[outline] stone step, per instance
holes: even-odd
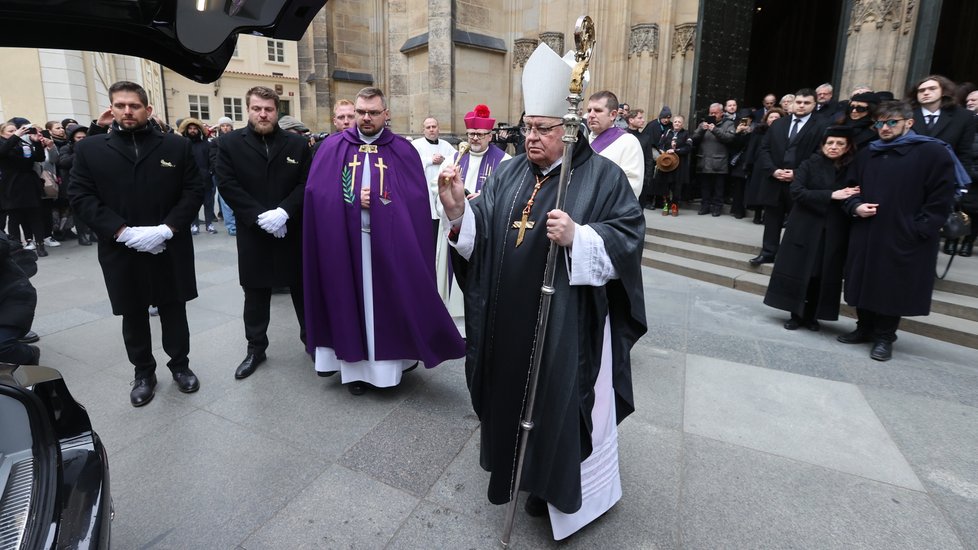
[[[771,265],[763,265],[758,271],[746,265],[746,260],[751,256],[749,252],[722,248],[730,244],[720,241],[721,247],[715,248],[703,243],[714,240],[694,237],[679,239],[663,238],[662,233],[647,237],[643,254],[643,265],[676,274],[763,296],[767,287]],[[905,318],[901,322],[901,329],[943,341],[978,349],[978,301],[976,297],[935,289],[930,316]],[[855,310],[843,303],[839,314],[855,319]]]

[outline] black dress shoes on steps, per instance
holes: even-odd
[[[177,384],[179,390],[183,393],[191,393],[196,392],[199,388],[199,381],[194,372],[188,368],[188,369],[172,373],[173,379]]]
[[[266,355],[263,353],[249,353],[239,365],[236,370],[234,375],[236,379],[243,379],[248,377],[256,370],[258,366],[266,360]]]
[[[837,336],[837,341],[846,344],[857,344],[872,341],[869,335],[857,329],[849,333]]]
[[[131,406],[138,407],[144,406],[152,400],[155,394],[155,388],[157,381],[155,374],[148,377],[135,379],[132,384],[133,387],[130,394]]]
[[[774,257],[765,255],[762,254],[748,260],[749,264],[756,267],[762,264],[769,263],[774,263]]]

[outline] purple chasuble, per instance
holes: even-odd
[[[482,162],[479,168],[478,180],[475,184],[475,188],[473,192],[481,192],[484,183],[502,160],[505,155],[504,151],[493,144],[489,144],[487,151],[482,158]],[[464,179],[468,172],[470,154],[465,154],[459,163],[460,174],[463,179],[463,184],[471,185],[471,182],[465,182]],[[472,189],[467,186],[466,189]]]
[[[627,132],[620,128],[612,126],[596,137],[591,143],[592,149],[599,154],[616,140]]]
[[[419,155],[410,142],[387,129],[370,145],[363,144],[355,127],[328,137],[314,157],[305,189],[303,224],[303,280],[308,351],[313,352],[316,347],[331,347],[341,361],[354,362],[368,359],[364,315],[360,190],[364,169],[370,169],[370,228],[374,315],[375,360],[421,359],[427,368],[464,355],[464,344],[437,291],[428,189]],[[364,164],[369,149],[369,167]]]

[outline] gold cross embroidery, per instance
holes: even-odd
[[[378,157],[378,161],[373,165],[378,168],[379,172],[379,191],[378,195],[381,197],[385,197],[384,186],[384,176],[385,170],[389,166],[385,165],[382,158]]]
[[[357,167],[361,165],[355,155],[352,162],[348,163],[348,166],[352,168],[352,180],[356,186],[357,178],[356,180],[357,174]]]

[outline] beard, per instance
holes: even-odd
[[[276,123],[271,121],[259,121],[252,124],[256,133],[262,135],[267,135],[273,133]]]

